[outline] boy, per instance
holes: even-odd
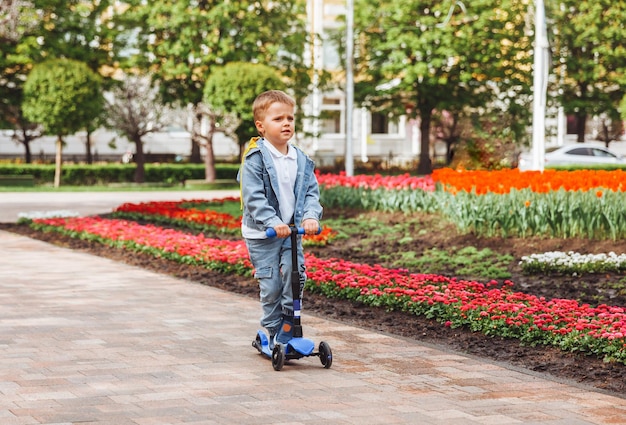
[[[300,149],[289,143],[295,133],[294,118],[295,101],[282,91],[271,90],[260,94],[253,103],[254,122],[260,137],[252,138],[244,153],[239,175],[243,211],[242,220],[242,231],[255,272],[254,276],[259,282],[262,311],[261,325],[267,329],[270,337],[270,350],[277,343],[285,344],[292,338],[293,312],[293,300],[291,286],[291,225],[304,228],[306,234],[317,234],[323,209],[319,201],[319,188],[314,172],[314,162]],[[306,278],[301,236],[297,247],[301,296]],[[273,228],[278,236],[269,239],[265,233],[268,228]]]

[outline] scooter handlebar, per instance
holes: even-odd
[[[277,236],[276,232],[274,228],[270,228],[266,229],[266,236],[270,238],[273,238]],[[292,232],[295,232],[302,235],[306,233],[303,227],[292,227]],[[319,227],[317,233],[317,234],[321,234],[322,229],[323,228]]]

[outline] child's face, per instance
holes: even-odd
[[[258,131],[264,138],[277,147],[281,147],[286,146],[290,139],[293,137],[295,129],[294,120],[294,108],[287,104],[276,102],[270,105],[263,118],[254,122]]]

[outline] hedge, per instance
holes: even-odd
[[[74,186],[104,185],[112,183],[133,183],[136,164],[68,164],[62,166],[61,184]],[[188,180],[197,180],[205,178],[205,169],[204,164],[145,164],[145,183],[181,184]],[[37,185],[43,185],[54,182],[55,165],[50,164],[0,164],[0,175],[32,175]],[[236,179],[239,164],[216,164],[216,179],[231,180]]]

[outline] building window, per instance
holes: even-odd
[[[321,129],[322,133],[331,134],[336,134],[341,133],[341,111],[331,110],[324,110],[321,114]]]
[[[322,97],[322,110],[320,115],[321,121],[321,132],[328,134],[340,134],[342,131],[342,113],[343,108],[341,99],[337,97],[327,96]]]
[[[398,122],[385,114],[376,112],[371,113],[371,134],[397,134],[399,130]]]
[[[322,48],[323,50],[323,65],[324,69],[329,70],[337,70],[341,68],[341,59],[339,54],[339,50],[336,43],[333,39],[326,38],[323,42]]]

